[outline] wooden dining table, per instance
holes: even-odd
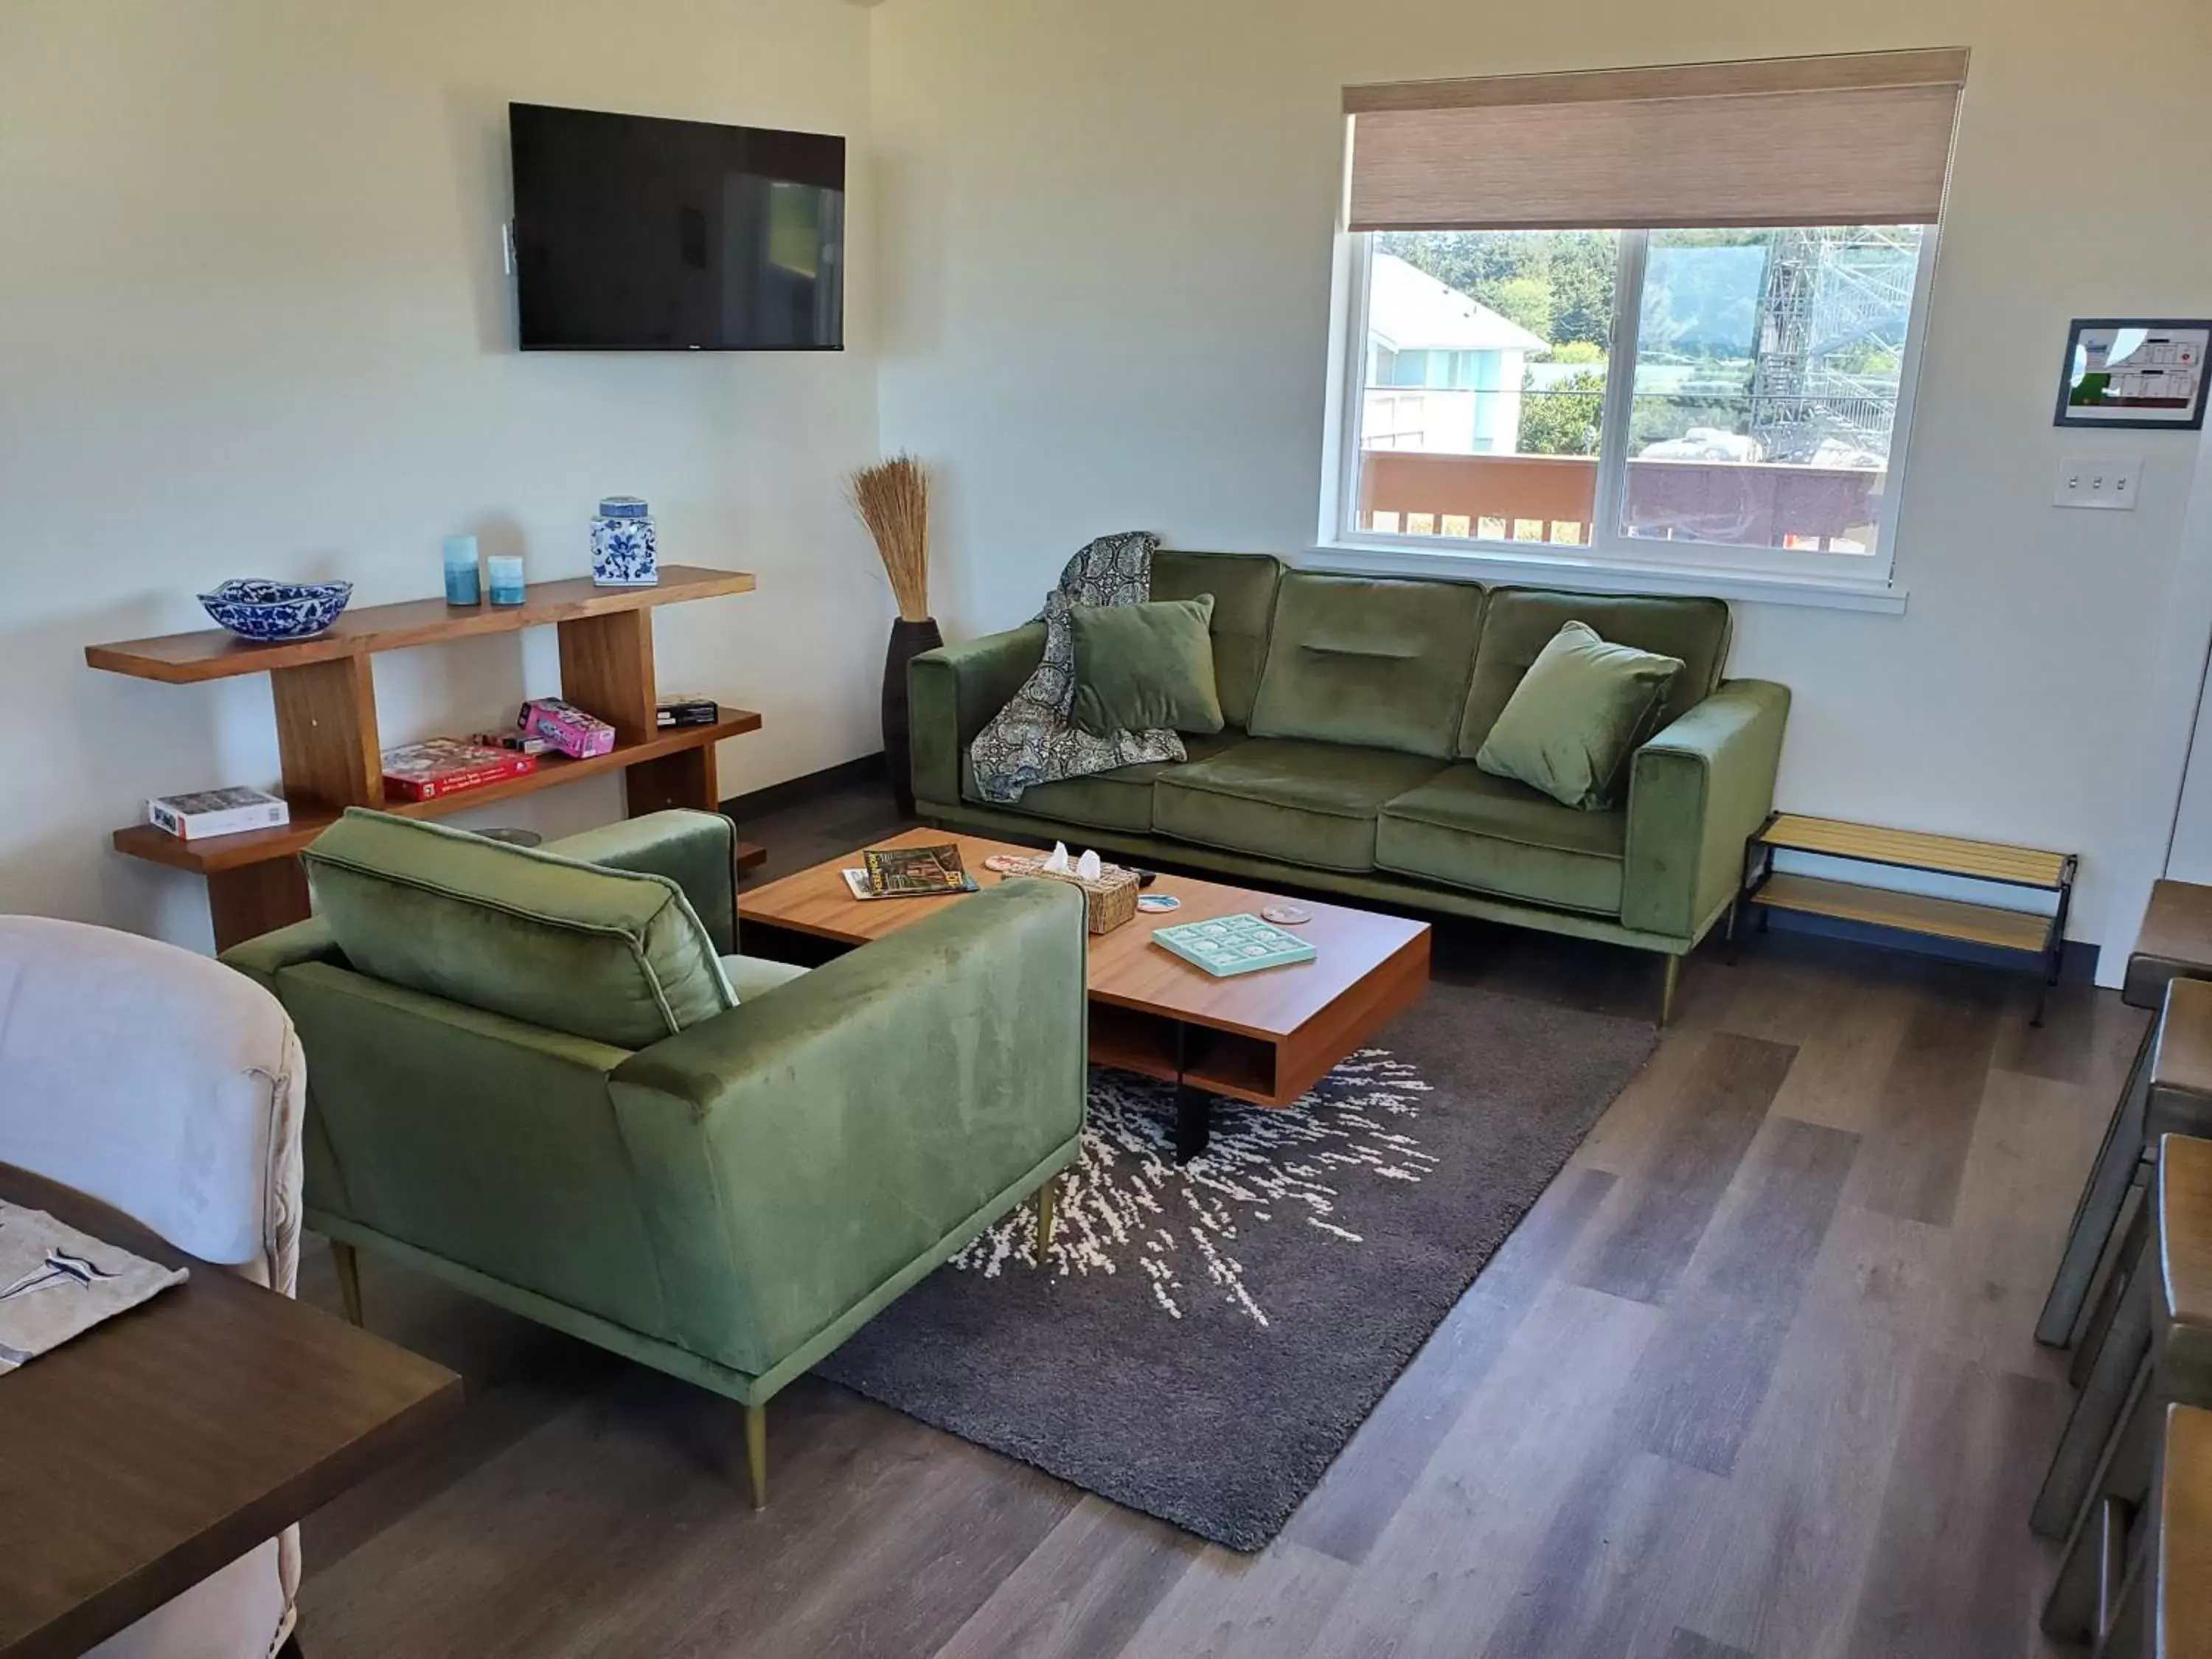
[[[460,1408],[462,1380],[453,1371],[323,1312],[185,1255],[114,1209],[52,1181],[0,1163],[0,1200],[45,1212],[91,1236],[165,1265],[188,1267],[189,1279],[0,1376],[0,1659],[70,1659],[240,1557],[388,1462]]]

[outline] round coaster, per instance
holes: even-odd
[[[1016,855],[1007,854],[992,854],[982,860],[983,867],[994,872],[1003,873],[1024,864],[1028,861]]]
[[[1288,903],[1278,903],[1263,908],[1260,914],[1263,920],[1276,925],[1289,926],[1303,923],[1311,920],[1311,913],[1303,907]]]
[[[1161,893],[1142,893],[1137,900],[1137,908],[1141,911],[1157,913],[1171,911],[1180,908],[1180,900],[1174,895]]]

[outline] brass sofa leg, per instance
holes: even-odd
[[[1675,954],[1665,955],[1661,1007],[1658,1024],[1662,1029],[1671,1022],[1681,967],[1682,958]]]
[[[1048,1179],[1037,1190],[1036,1196],[1037,1221],[1035,1262],[1042,1267],[1048,1261],[1053,1238],[1055,1218],[1055,1190],[1057,1176]]]
[[[344,1317],[348,1322],[357,1328],[364,1326],[356,1249],[351,1244],[331,1239],[330,1247],[335,1265]]]
[[[764,1404],[747,1404],[744,1407],[744,1433],[751,1503],[756,1510],[765,1509],[768,1498],[767,1440]]]

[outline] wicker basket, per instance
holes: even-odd
[[[1135,872],[1111,865],[1103,865],[1098,878],[1085,878],[1071,870],[1055,872],[1043,868],[1043,858],[1011,861],[999,872],[1005,879],[1038,878],[1061,881],[1079,888],[1085,896],[1087,930],[1092,935],[1104,934],[1135,918],[1140,881]]]

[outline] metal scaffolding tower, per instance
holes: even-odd
[[[1769,249],[1761,309],[1762,326],[1752,381],[1748,428],[1770,461],[1804,462],[1839,449],[1878,465],[1887,455],[1896,410],[1899,377],[1920,252],[1919,226],[1791,228],[1778,231]]]

